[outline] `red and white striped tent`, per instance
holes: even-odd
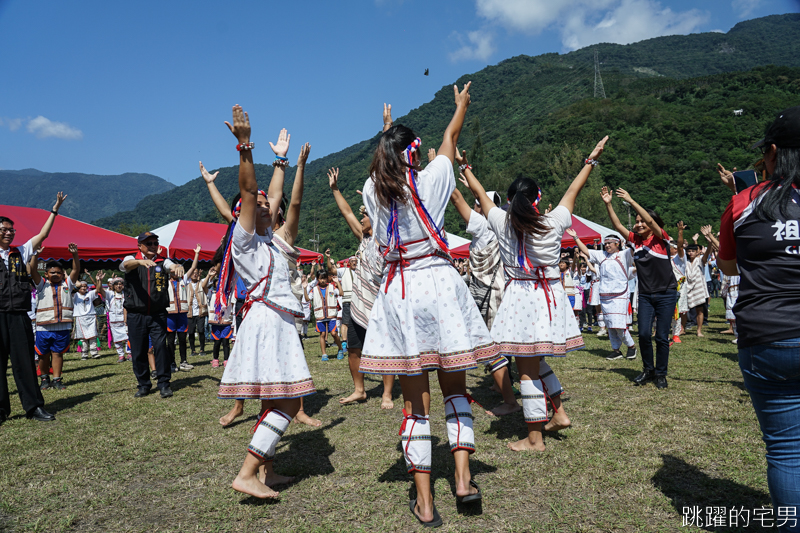
[[[226,224],[181,220],[175,221],[150,231],[159,236],[159,243],[164,249],[163,255],[179,260],[194,260],[194,250],[197,244],[201,244],[200,262],[210,262],[229,228]],[[300,264],[309,264],[318,258],[322,258],[322,254],[301,248],[297,248],[300,252]]]

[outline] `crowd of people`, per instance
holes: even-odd
[[[609,360],[642,358],[642,370],[632,384],[666,389],[670,351],[691,326],[701,338],[711,296],[720,291],[747,385],[767,444],[769,486],[775,507],[799,504],[797,455],[800,451],[797,354],[800,334],[793,320],[775,320],[798,306],[800,190],[800,107],[784,111],[768,130],[762,145],[766,181],[744,191],[736,190],[734,175],[720,166],[720,178],[734,193],[717,236],[707,224],[687,243],[685,223],[678,221],[674,240],[659,214],[639,204],[625,189],[599,191],[614,229],[598,243],[584,243],[571,228],[573,211],[590,174],[601,161],[609,137],[600,139],[556,206],[541,207],[542,190],[532,178],[519,176],[504,194],[485,190],[457,143],[470,101],[470,84],[454,89],[455,111],[438,150],[431,150],[423,167],[421,141],[409,127],[394,124],[390,106],[384,106],[382,131],[362,194],[363,205],[356,216],[339,188],[339,169],[328,170],[328,184],[336,205],[359,244],[357,253],[339,267],[326,249],[324,259],[303,273],[295,246],[309,145],[302,146],[290,197],[283,192],[291,136],[283,129],[274,145],[274,172],[267,191],[259,189],[254,168],[249,116],[234,105],[232,123],[225,123],[236,138],[239,157],[239,193],[228,203],[213,184],[216,177],[199,164],[213,203],[229,225],[205,277],[198,270],[199,244],[190,269],[161,255],[158,236],[148,231],[138,236],[138,250],[120,263],[121,278],[106,279],[102,271],[81,281],[80,250],[72,243],[72,271],[51,260],[40,275],[37,260],[65,197],[60,193],[42,232],[21,246],[13,247],[14,221],[0,216],[0,353],[2,364],[0,423],[11,413],[5,374],[9,356],[22,406],[29,418],[51,422],[40,390],[64,389],[63,358],[72,338],[81,343],[82,357],[99,357],[97,306],[106,307],[106,335],[120,362],[131,360],[137,383],[136,398],[150,394],[154,379],[163,399],[172,396],[171,375],[192,369],[187,354],[195,355],[196,333],[204,357],[206,337],[213,339],[212,368],[224,367],[217,397],[236,400],[234,407],[219,420],[224,427],[243,414],[245,400],[259,400],[261,412],[233,489],[260,498],[277,498],[276,487],[293,481],[272,468],[276,447],[292,420],[319,426],[303,412],[303,398],[316,392],[303,345],[312,319],[319,336],[320,360],[328,361],[328,345],[336,345],[336,359],[347,357],[355,391],[339,400],[342,405],[366,400],[364,373],[383,376],[382,409],[393,409],[392,387],[399,378],[403,404],[400,438],[403,457],[417,489],[408,509],[425,526],[442,525],[431,490],[430,372],[435,371],[442,394],[448,438],[455,465],[455,497],[464,504],[480,502],[483,493],[471,474],[469,456],[475,452],[472,400],[466,386],[466,370],[485,366],[504,401],[486,413],[497,417],[522,410],[526,434],[509,449],[544,451],[543,431],[559,431],[572,425],[560,398],[564,390],[551,363],[584,346],[583,333],[609,337]],[[472,237],[467,261],[453,261],[443,228],[445,208],[452,203]],[[637,218],[632,228],[625,228],[614,211],[613,196],[629,204]],[[475,202],[471,205],[457,189],[454,164]],[[516,397],[511,375],[512,360],[516,365],[521,406]],[[561,248],[564,233],[574,239],[574,250]],[[37,358],[42,383],[37,388],[34,363]],[[631,331],[636,312],[638,345]]]

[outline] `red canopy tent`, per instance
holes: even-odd
[[[572,229],[576,232],[579,239],[585,244],[590,245],[594,243],[595,239],[601,239],[601,234],[589,227],[574,216],[572,216]],[[454,258],[469,258],[469,243],[468,243],[451,250],[451,256]],[[560,243],[562,248],[570,248],[576,246],[576,244],[572,237],[565,232]]]
[[[120,262],[127,255],[137,253],[137,242],[135,238],[124,235],[60,215],[56,219],[48,238],[44,242],[44,250],[39,260],[71,260],[72,256],[68,249],[69,243],[73,242],[78,245],[82,266],[86,268],[99,268],[101,263],[107,263],[104,266],[117,268],[118,264],[112,265],[108,262]],[[13,245],[20,246],[39,233],[50,214],[47,210],[34,208],[0,205],[0,215],[13,219],[16,232]]]
[[[181,220],[176,221],[151,231],[158,236],[160,245],[165,248],[165,252],[168,257],[179,260],[194,260],[194,250],[197,244],[201,245],[200,261],[205,262],[211,261],[227,230],[228,226],[224,224],[205,222]],[[322,254],[300,248],[296,248],[300,251],[299,264],[309,264],[315,260],[322,257]]]

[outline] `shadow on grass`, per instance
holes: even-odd
[[[685,508],[699,507],[703,513],[707,507],[723,507],[727,509],[757,509],[771,504],[769,494],[729,480],[710,477],[698,468],[675,456],[662,454],[663,465],[652,478],[653,485],[669,498],[677,513],[682,516],[686,515]],[[701,528],[708,531],[717,531],[721,529],[708,526]]]
[[[178,379],[174,379],[177,374],[173,374],[173,380],[170,385],[174,391],[178,391],[184,388],[202,388],[197,384],[203,381],[208,380],[218,384],[220,380],[218,377],[205,375],[199,375]]]
[[[313,417],[313,415],[319,412],[322,408],[326,406],[333,397],[334,396],[328,393],[329,389],[317,389],[315,394],[304,397],[303,408],[304,412],[309,416]]]
[[[95,381],[115,376],[117,374],[108,373],[77,379],[71,379],[65,383],[68,385],[73,385],[81,383],[86,383]]]
[[[284,436],[278,446],[274,464],[279,466],[280,473],[297,477],[296,482],[303,478],[331,474],[336,471],[329,458],[335,451],[335,447],[331,444],[325,432],[343,423],[345,417],[340,417],[327,424],[314,429],[291,434]]]
[[[44,408],[48,411],[55,414],[62,411],[70,409],[78,405],[92,400],[96,396],[100,394],[99,392],[93,392],[75,396],[63,397],[51,402],[47,402]]]

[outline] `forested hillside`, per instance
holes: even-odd
[[[800,68],[800,53],[800,15],[781,15],[740,23],[726,34],[713,33],[657,38],[625,46],[604,44],[563,55],[518,56],[459,79],[458,84],[473,81],[472,101],[460,142],[461,149],[467,149],[477,176],[490,188],[502,190],[520,173],[534,178],[543,186],[545,203],[556,202],[597,140],[607,133],[611,138],[602,162],[578,202],[577,213],[606,224],[607,220],[597,190],[601,184],[626,187],[643,204],[659,211],[671,226],[681,217],[694,227],[718,221],[728,197],[714,170],[716,162],[745,169],[759,154],[746,148],[761,136],[764,127],[781,108],[800,104]],[[308,247],[315,227],[323,246],[332,245],[338,258],[353,251],[357,244],[342,220],[327,188],[326,168],[340,167],[340,188],[355,210],[361,202],[357,192],[365,181],[381,122],[380,109],[375,109],[375,129],[370,139],[308,163],[298,246]],[[168,194],[152,197],[132,211],[97,221],[106,228],[129,230],[162,225],[175,219],[218,220],[200,177]],[[394,120],[413,128],[422,139],[424,148],[437,147],[454,108],[451,86],[439,90],[432,101]],[[593,99],[593,49],[598,49],[607,99]],[[222,193],[230,198],[237,190],[237,167],[222,168],[217,183]],[[453,211],[447,214],[447,230],[460,234],[463,225]],[[273,169],[257,164],[258,181],[266,185]],[[256,160],[268,161],[270,155],[256,152]],[[288,169],[287,192],[295,171]],[[733,109],[745,109],[742,116],[733,117]],[[289,157],[296,157],[297,146],[293,146]],[[787,66],[763,67],[764,62]]]
[[[64,215],[87,223],[99,218],[109,216],[137,204],[140,200],[149,195],[160,194],[173,189],[175,185],[159,177],[150,174],[130,173],[108,176],[77,173],[47,173],[35,169],[15,170],[0,170],[0,181],[2,185],[3,193],[0,204],[51,209],[58,191],[63,191],[68,197],[59,212]]]

